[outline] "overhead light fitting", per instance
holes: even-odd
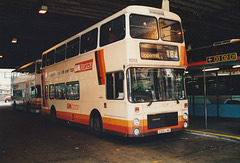
[[[45,14],[47,12],[48,8],[47,6],[43,5],[42,5],[39,11],[39,14]]]
[[[0,58],[3,58],[3,55],[0,55]]]
[[[240,68],[240,65],[234,65],[236,66],[232,66],[232,68]]]
[[[205,69],[201,70],[206,72],[207,71],[216,71],[220,69],[218,68],[211,68],[209,69]]]
[[[17,42],[17,38],[13,38],[11,42],[11,43],[16,44]]]

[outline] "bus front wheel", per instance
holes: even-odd
[[[102,120],[100,115],[95,113],[96,114],[94,114],[90,116],[90,120],[89,124],[90,128],[89,126],[91,132],[97,136],[100,137],[102,136],[103,132]]]
[[[50,122],[53,124],[55,124],[57,120],[56,112],[55,108],[52,108],[50,114]]]

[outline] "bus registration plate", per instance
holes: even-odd
[[[165,128],[167,129],[162,129],[158,130],[158,134],[169,133],[171,132],[171,128]]]

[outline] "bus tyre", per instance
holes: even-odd
[[[16,102],[14,100],[13,106],[15,111],[17,111],[16,104]]]
[[[90,129],[91,133],[92,133],[98,137],[101,137],[103,134],[103,129],[101,116],[98,114],[93,114],[90,118],[90,122],[89,126],[90,124]]]
[[[30,103],[27,103],[26,111],[30,113]]]
[[[50,123],[55,124],[57,120],[56,113],[55,109],[51,109],[50,116]]]

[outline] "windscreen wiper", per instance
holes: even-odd
[[[180,103],[178,99],[176,97],[177,104],[179,104]]]
[[[152,102],[151,100],[147,106],[151,106]]]

